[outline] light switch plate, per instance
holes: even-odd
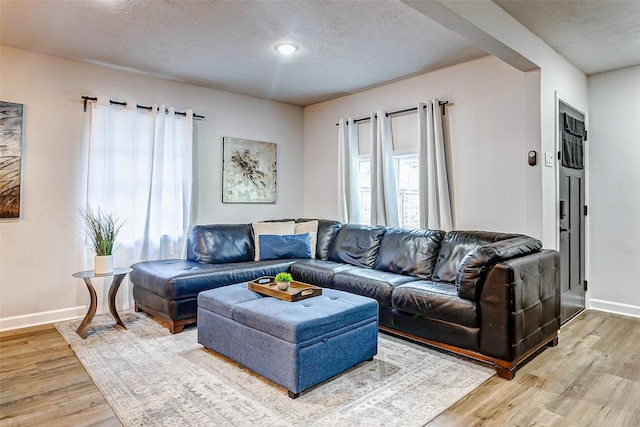
[[[553,153],[549,152],[545,152],[545,166],[549,167],[553,167],[554,165],[554,158]]]

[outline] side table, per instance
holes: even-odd
[[[126,329],[124,323],[119,316],[116,309],[115,302],[116,295],[121,283],[127,274],[131,272],[132,268],[115,268],[112,273],[96,274],[94,270],[90,270],[77,272],[71,276],[83,279],[89,291],[91,299],[89,309],[82,322],[76,331],[81,338],[85,339],[90,324],[94,319],[97,307],[97,295],[91,281],[92,278],[108,277],[113,276],[109,291],[109,310],[117,323]]]

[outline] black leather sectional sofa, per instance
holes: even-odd
[[[413,339],[493,364],[501,377],[512,379],[518,364],[545,345],[556,345],[560,320],[559,254],[555,251],[541,249],[541,242],[525,235],[475,231],[416,230],[347,224],[329,220],[318,220],[316,259],[291,259],[255,261],[252,224],[223,224],[196,226],[189,232],[187,260],[150,261],[133,264],[131,278],[136,309],[148,312],[166,321],[172,333],[180,332],[185,324],[196,323],[197,295],[201,291],[289,271],[296,280],[376,298],[379,304],[379,324],[381,330]]]

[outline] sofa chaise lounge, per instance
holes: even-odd
[[[167,322],[172,333],[178,333],[188,324],[196,323],[197,296],[202,291],[289,271],[296,280],[374,298],[378,301],[380,330],[461,354],[493,365],[499,376],[509,379],[514,377],[517,365],[546,345],[557,346],[560,320],[559,252],[542,248],[541,242],[525,235],[478,231],[462,231],[418,230],[349,224],[319,219],[317,229],[314,258],[256,260],[253,224],[221,224],[196,226],[190,231],[186,260],[158,260],[133,264],[131,276],[136,310],[143,310]],[[297,224],[317,220],[299,219]]]

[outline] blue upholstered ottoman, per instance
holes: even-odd
[[[244,366],[286,388],[293,399],[302,391],[336,375],[361,362],[372,359],[377,352],[378,316],[378,303],[374,299],[331,289],[323,289],[322,295],[295,302],[289,302],[262,295],[248,289],[246,282],[202,292],[198,295],[198,343]]]

